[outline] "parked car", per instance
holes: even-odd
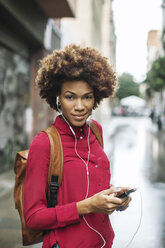
[[[119,105],[118,105],[114,107],[112,111],[112,115],[115,116],[127,116],[127,112],[125,108]]]

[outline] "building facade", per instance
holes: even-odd
[[[56,18],[69,17],[75,17],[75,0],[56,0],[52,1],[34,0],[27,1],[17,0],[0,0],[0,173],[12,167],[16,151],[27,148],[28,145],[32,137],[39,131],[48,126],[51,121],[53,120],[54,114],[43,102],[38,95],[38,92],[34,85],[35,78],[38,67],[39,60],[44,56],[53,50],[61,48],[61,36]]]
[[[155,60],[159,57],[161,57],[165,56],[165,0],[163,0],[162,3],[162,30],[153,30],[149,31],[148,35],[147,44],[148,53],[147,60],[147,70],[148,72],[151,68],[153,61]],[[165,128],[165,124],[164,126],[165,120],[165,90],[160,90],[162,91],[156,92],[157,91],[152,92],[152,94],[149,100],[149,105],[152,110],[153,110],[154,116],[154,121],[157,123],[161,123],[161,128]]]
[[[153,61],[159,57],[162,53],[161,35],[161,31],[159,30],[151,30],[148,32],[147,45],[147,70],[148,72],[151,68]]]
[[[161,5],[162,9],[162,42],[164,51],[165,53],[165,0],[162,0],[162,7]]]

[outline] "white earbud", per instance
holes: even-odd
[[[58,107],[59,104],[59,96],[56,97],[56,103]]]
[[[61,104],[59,98],[59,96],[57,96],[56,99],[56,103],[58,112],[61,112]]]

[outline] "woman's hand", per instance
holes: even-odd
[[[119,211],[123,211],[126,210],[129,206],[129,202],[133,199],[129,196],[127,196],[122,199],[126,199],[129,201],[125,201],[125,204],[121,207],[115,210]],[[118,190],[117,194],[116,192],[116,197],[117,197],[127,191],[131,190],[131,188],[127,187],[119,187],[117,188]]]
[[[127,198],[128,197],[121,198],[121,199],[116,196],[120,194],[121,194],[127,190],[131,189],[129,188],[123,188],[125,187],[116,188],[112,186],[112,187],[106,190],[104,190],[96,194],[91,197],[77,203],[77,207],[78,209],[79,215],[87,214],[88,213],[95,212],[109,215],[113,213],[113,211],[118,210],[125,210],[129,205],[130,200],[131,202],[131,197]]]

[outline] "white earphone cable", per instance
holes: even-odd
[[[77,149],[77,138],[75,134],[75,152],[78,157],[82,160],[86,167],[87,173],[87,190],[86,194],[85,199],[88,197],[89,191],[89,171],[88,166],[90,154],[90,149],[89,138],[90,132],[90,128],[89,126],[88,137],[88,155],[87,162],[85,162],[85,160],[78,154]]]
[[[90,144],[89,140],[90,132],[90,125],[89,127],[88,136],[87,141],[88,139],[88,158],[86,163],[85,160],[82,158],[81,157],[78,153],[77,150],[77,139],[76,135],[74,135],[75,137],[75,151],[77,156],[83,161],[86,166],[87,174],[87,190],[86,194],[85,199],[88,197],[89,191],[89,171],[88,167],[90,152]],[[83,218],[85,222],[88,227],[99,235],[102,239],[104,243],[100,248],[103,248],[105,246],[106,242],[102,235],[101,234],[101,233],[91,226],[89,224],[84,215]]]
[[[139,223],[136,230],[131,239],[125,247],[126,248],[128,248],[131,244],[135,237],[137,233],[138,232],[141,225],[143,213],[143,208],[142,195],[140,189],[138,188],[139,193],[140,197],[140,216]]]
[[[87,162],[85,162],[85,160],[78,154],[77,149],[77,139],[76,135],[74,131],[67,120],[66,119],[63,115],[62,113],[62,115],[64,120],[65,120],[69,127],[75,138],[75,151],[76,155],[81,159],[79,160],[82,160],[86,167],[87,175],[87,190],[86,194],[85,199],[88,197],[89,191],[89,171],[88,166],[90,154],[90,144],[89,140],[90,132],[90,124],[89,122],[89,127],[87,140],[88,144],[88,155]],[[83,218],[85,222],[88,227],[99,235],[103,241],[103,245],[99,248],[103,248],[105,246],[106,242],[104,238],[101,233],[91,226],[89,224],[84,215]]]
[[[83,217],[83,218],[85,222],[88,227],[99,235],[102,239],[104,243],[100,248],[103,248],[105,246],[106,242],[104,238],[99,231],[98,231],[89,225],[89,224],[84,216]]]

